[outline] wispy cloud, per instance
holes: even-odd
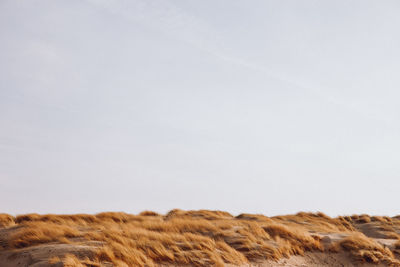
[[[349,111],[370,120],[379,121],[393,127],[393,120],[377,111],[365,110],[344,99],[337,97],[329,93],[336,88],[324,88],[320,86],[317,88],[301,82],[283,73],[279,73],[267,67],[245,59],[233,53],[226,44],[223,37],[223,33],[219,32],[211,25],[202,19],[187,12],[172,2],[167,0],[163,1],[151,1],[139,0],[129,1],[125,0],[119,1],[93,0],[86,0],[92,4],[114,14],[128,22],[133,22],[140,23],[157,30],[168,36],[170,36],[195,48],[211,55],[230,64],[237,65],[255,72],[261,73],[270,79],[288,85],[295,90],[302,90],[314,94],[320,98],[321,100]]]

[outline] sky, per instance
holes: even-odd
[[[393,216],[399,213],[400,159],[400,30],[400,1],[338,0],[333,1],[261,0],[124,0],[42,1],[0,0],[0,212],[13,214],[32,213],[95,213],[105,211],[122,211],[132,213],[148,210],[164,213],[174,208],[224,210],[233,213],[261,213],[269,216],[307,211],[322,211],[331,216],[364,213]]]

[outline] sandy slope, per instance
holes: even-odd
[[[94,245],[87,245],[65,244],[46,244],[22,249],[10,250],[0,252],[0,267],[16,267],[29,266],[38,267],[53,266],[57,266],[57,264],[53,265],[49,264],[49,259],[55,256],[61,257],[68,253],[85,256],[92,254],[96,246]],[[62,266],[62,264],[58,264],[58,266]]]
[[[21,267],[25,266],[42,267],[52,266],[53,267],[63,266],[61,263],[49,264],[48,260],[50,255],[55,256],[61,256],[66,253],[83,254],[91,253],[93,248],[89,246],[83,246],[59,244],[52,245],[42,245],[32,249],[24,249],[17,252],[17,253],[8,251],[0,253],[0,267]],[[269,260],[240,266],[241,267],[305,267],[334,266],[350,267],[355,266],[366,267],[371,266],[386,266],[382,264],[377,265],[373,264],[364,264],[356,263],[345,253],[323,253],[314,252],[310,253],[307,253],[303,256],[293,256],[276,261]],[[110,264],[104,264],[101,266],[108,267],[113,266]],[[176,265],[159,265],[162,266],[174,267]],[[227,267],[234,267],[234,265],[227,265]]]
[[[303,256],[293,256],[287,259],[282,259],[277,262],[271,261],[264,262],[259,265],[255,265],[258,267],[279,267],[283,266],[292,267],[308,267],[331,266],[337,266],[348,267],[357,266],[361,267],[374,266],[386,266],[382,264],[374,265],[376,264],[362,264],[352,261],[350,257],[345,253],[322,253],[314,252],[312,253],[307,253]]]

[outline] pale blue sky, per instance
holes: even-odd
[[[399,215],[400,141],[400,74],[400,1],[324,1],[150,0],[24,1],[2,0],[0,7],[0,211],[14,214],[31,212],[48,213],[97,212],[111,210],[135,213],[146,209],[164,212],[174,208],[189,209],[222,209],[233,213],[248,212],[272,215],[306,211],[323,211],[330,215],[360,213]]]

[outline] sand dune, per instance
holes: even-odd
[[[261,267],[278,266],[400,266],[400,217],[386,217],[359,215],[331,218],[321,213],[299,213],[295,215],[268,217],[262,215],[244,214],[235,217],[226,212],[205,210],[195,211],[172,210],[164,216],[150,211],[135,215],[123,213],[102,213],[95,215],[78,214],[74,215],[47,215],[29,214],[14,217],[6,214],[0,214],[0,267],[33,266],[37,267],[50,266],[257,266]]]

